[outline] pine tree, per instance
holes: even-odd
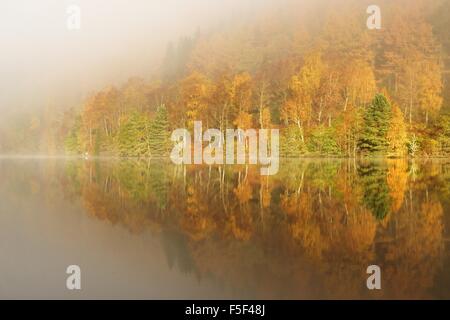
[[[370,105],[367,108],[364,115],[364,128],[359,143],[359,148],[363,153],[380,154],[386,153],[389,145],[389,142],[387,138],[387,134],[390,127],[391,113],[391,107],[385,96],[381,94],[377,94]]]
[[[131,114],[131,115],[121,127],[119,131],[118,138],[118,144],[119,152],[121,156],[128,156],[133,157],[150,156],[150,145],[149,132],[151,124],[147,116],[141,113],[135,112]]]
[[[162,105],[158,107],[155,118],[152,122],[150,127],[149,134],[149,144],[150,152],[152,156],[164,156],[168,154],[169,148],[169,130],[168,113],[166,107]]]

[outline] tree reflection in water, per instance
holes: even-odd
[[[286,161],[280,165],[280,172],[275,176],[263,177],[256,166],[175,166],[165,161],[83,161],[75,160],[66,162],[66,172],[59,174],[65,193],[75,201],[79,198],[88,213],[96,218],[121,225],[134,233],[151,231],[161,236],[169,267],[196,274],[199,279],[210,278],[237,293],[251,292],[253,298],[423,298],[450,296],[448,283],[438,283],[449,255],[445,246],[448,239],[449,205],[450,165],[447,161],[410,162],[403,160],[356,161],[352,160],[314,160]],[[383,290],[374,293],[365,288],[366,266],[377,263],[382,269]]]

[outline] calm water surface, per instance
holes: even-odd
[[[368,161],[338,160],[302,160],[281,162],[278,175],[263,178],[255,166],[228,166],[224,167],[192,166],[184,167],[161,161],[54,159],[1,159],[0,167],[0,298],[167,298],[171,299],[222,298],[288,299],[313,298],[450,298],[450,160],[408,161],[404,160]],[[366,287],[366,267],[372,264],[380,265],[382,272],[382,291],[369,291]],[[82,274],[82,291],[66,290],[66,267],[72,264],[80,265]]]

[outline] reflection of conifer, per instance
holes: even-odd
[[[375,163],[371,163],[366,165],[362,165],[357,169],[360,177],[363,188],[363,198],[362,200],[364,204],[372,213],[376,219],[381,220],[385,218],[389,214],[391,206],[391,199],[389,193],[389,188],[387,182],[387,167]]]
[[[157,204],[158,208],[164,210],[166,207],[167,202],[168,186],[167,184],[168,182],[166,174],[167,167],[158,162],[157,164],[150,166],[149,179],[151,185],[151,189]]]
[[[192,257],[191,252],[187,245],[187,240],[185,236],[181,233],[171,230],[165,230],[162,234],[162,245],[167,258],[168,264],[170,268],[177,266],[182,273],[188,274],[194,271],[194,262]]]

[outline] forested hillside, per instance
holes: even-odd
[[[202,30],[168,45],[166,57],[162,62],[159,75],[150,79],[132,78],[121,86],[110,86],[94,93],[80,105],[63,113],[51,112],[30,116],[15,128],[3,129],[16,132],[2,133],[1,152],[21,151],[75,154],[83,153],[142,157],[166,154],[170,147],[169,138],[171,130],[178,128],[192,128],[193,122],[199,120],[208,128],[279,128],[281,135],[281,153],[285,156],[355,156],[359,155],[414,156],[442,156],[450,153],[450,0],[378,1],[382,14],[382,30],[369,30],[366,25],[368,1],[348,0],[331,1],[324,0],[306,4],[295,1],[284,1],[250,17],[233,19],[210,30]]]

